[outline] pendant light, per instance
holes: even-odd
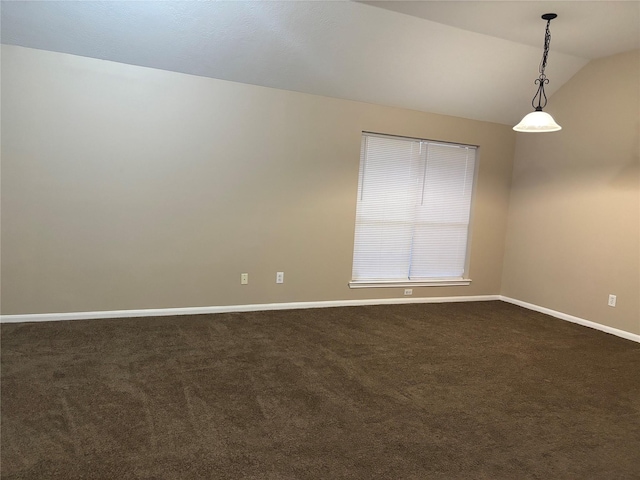
[[[547,21],[544,43],[544,48],[542,60],[539,69],[540,77],[533,82],[538,85],[538,89],[532,100],[532,105],[535,111],[528,114],[512,129],[519,132],[551,132],[561,130],[562,127],[556,123],[552,116],[542,111],[547,103],[547,98],[544,89],[544,85],[550,83],[546,77],[545,72],[549,50],[551,36],[549,27],[551,20],[558,16],[554,13],[548,13],[541,16],[542,19]]]

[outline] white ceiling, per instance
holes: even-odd
[[[591,59],[640,47],[640,3],[611,1],[423,2],[379,2],[381,7],[347,1],[216,1],[212,2],[178,1],[115,1],[97,2],[67,1],[2,1],[2,43],[42,49],[270,87],[510,124],[529,111],[542,50],[545,23],[539,16],[551,10],[560,15],[551,23],[552,39],[547,75],[550,79],[548,93],[552,94]]]
[[[384,1],[362,2],[368,4],[475,32],[541,48],[543,44],[545,22],[539,18],[544,13],[555,13],[559,16],[551,22],[553,36],[552,46],[554,51],[589,59],[594,59],[640,48],[640,1],[586,1],[582,0],[544,1],[515,1]]]

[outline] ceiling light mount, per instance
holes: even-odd
[[[540,17],[547,22],[545,33],[543,55],[539,68],[539,76],[534,83],[539,86],[532,100],[532,105],[534,112],[530,113],[524,117],[522,121],[512,129],[521,132],[546,132],[557,131],[562,128],[555,122],[551,116],[543,111],[547,103],[547,98],[544,87],[549,81],[545,74],[545,70],[547,63],[551,38],[550,29],[550,22],[558,16],[554,13],[546,13]]]

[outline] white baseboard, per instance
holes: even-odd
[[[500,300],[500,295],[481,295],[477,296],[425,297],[347,300],[257,304],[196,307],[153,309],[122,310],[58,313],[34,314],[0,315],[0,323],[35,322],[73,320],[159,316],[189,315],[222,313],[316,308],[394,304],[429,303],[466,302]]]
[[[499,300],[516,305],[574,323],[592,328],[640,343],[640,335],[621,330],[543,307],[501,295],[480,295],[476,296],[424,297],[346,300],[256,304],[154,309],[121,310],[57,313],[4,315],[0,315],[0,323],[12,323],[75,320],[139,317],[188,315],[279,310],[375,305],[425,303],[441,303],[487,301]]]
[[[608,333],[633,341],[640,343],[640,335],[611,327],[567,314],[544,307],[500,295],[499,299],[508,303],[514,304],[519,306],[564,320],[585,326]]]

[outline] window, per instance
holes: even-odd
[[[358,188],[353,268],[351,287],[399,286],[405,283],[411,285],[468,285],[470,280],[464,278],[476,151],[476,147],[372,134],[363,132]]]

